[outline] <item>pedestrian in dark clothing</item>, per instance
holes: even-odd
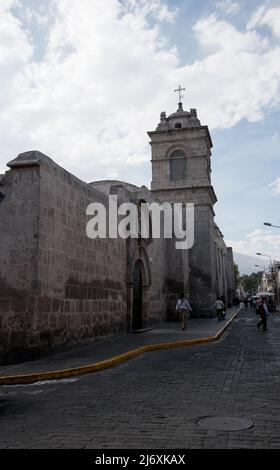
[[[260,320],[257,325],[257,328],[260,328],[261,325],[263,325],[263,331],[267,331],[267,316],[269,313],[266,303],[266,299],[263,297],[257,306],[256,311],[257,315],[258,313],[260,317]]]
[[[238,297],[236,296],[233,301],[234,306],[238,309],[240,304],[240,301]]]

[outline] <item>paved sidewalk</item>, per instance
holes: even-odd
[[[227,310],[226,321],[218,321],[217,318],[207,319],[190,319],[186,330],[182,332],[180,322],[167,322],[163,323],[159,326],[147,331],[139,333],[132,333],[112,338],[108,340],[73,349],[65,352],[59,353],[34,361],[30,361],[18,364],[4,366],[0,366],[0,377],[28,374],[32,374],[76,368],[91,365],[106,360],[127,352],[147,345],[167,343],[173,343],[179,341],[198,340],[215,336],[224,326],[228,325],[233,318],[238,310],[234,307]]]

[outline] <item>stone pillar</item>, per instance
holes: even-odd
[[[35,154],[29,153],[21,155],[7,165],[12,169],[7,171],[1,182],[1,192],[3,196],[0,203],[0,335],[0,364],[13,362],[33,357],[31,351],[36,341],[33,329],[36,296],[40,290],[40,285],[38,281],[38,235],[39,213],[39,188],[40,184],[39,167],[39,162]]]
[[[213,215],[211,209],[206,205],[201,205],[197,204],[195,207],[195,221],[194,244],[193,248],[189,251],[190,273],[190,299],[193,309],[192,316],[199,317],[213,317],[213,306],[216,299],[216,284],[215,261],[215,251],[213,227]]]

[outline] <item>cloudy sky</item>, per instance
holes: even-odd
[[[280,230],[262,226],[264,221],[280,224],[280,0],[27,0],[0,0],[0,173],[4,173],[6,162],[22,151],[38,149],[85,181],[109,178],[122,179],[140,185],[150,185],[151,176],[149,143],[146,131],[155,129],[161,111],[175,112],[178,101],[173,90],[180,84],[186,88],[184,109],[197,108],[201,124],[208,124],[214,145],[212,161],[214,186],[219,200],[216,206],[216,218],[228,243],[238,252],[251,256],[260,251],[280,260]]]

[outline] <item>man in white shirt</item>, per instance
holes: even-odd
[[[176,306],[176,311],[178,311],[179,310],[181,318],[182,324],[182,330],[185,330],[186,328],[188,312],[189,312],[192,310],[190,305],[187,299],[185,298],[184,293],[182,293],[177,301]]]
[[[224,315],[223,314],[225,307],[224,303],[223,302],[219,296],[216,302],[215,301],[214,307],[215,307],[217,312],[217,316],[219,321],[224,319]]]

